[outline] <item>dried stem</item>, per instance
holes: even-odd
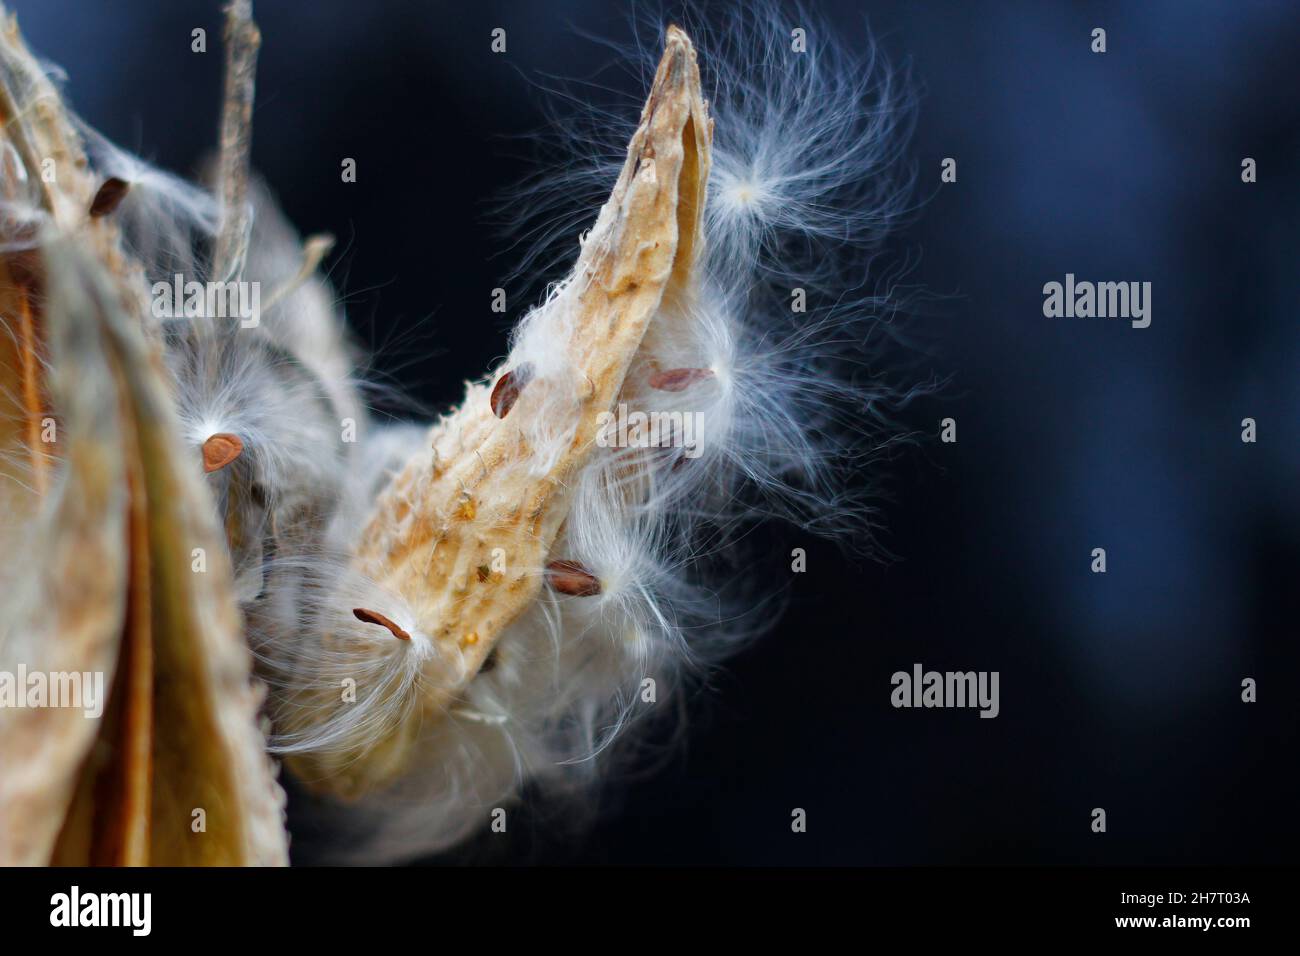
[[[248,246],[251,221],[248,192],[256,63],[261,40],[260,33],[252,18],[252,0],[230,0],[225,9],[226,19],[224,38],[226,53],[226,67],[220,140],[220,190],[223,214],[213,256],[212,275],[219,280],[235,280],[242,274]]]

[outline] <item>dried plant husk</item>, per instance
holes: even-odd
[[[98,717],[73,707],[0,708],[0,864],[279,864],[287,861],[283,801],[257,720],[262,691],[253,681],[219,525],[196,465],[182,443],[157,343],[142,320],[147,307],[142,268],[124,251],[110,214],[90,215],[100,191],[58,92],[23,45],[11,18],[0,37],[0,188],[6,200],[0,230],[0,311],[6,326],[0,349],[0,431],[6,546],[1,571],[9,612],[0,634],[0,670],[102,675],[108,700]],[[56,177],[42,178],[44,161],[52,159]]]
[[[665,296],[686,295],[701,243],[704,196],[710,165],[712,126],[702,94],[695,50],[685,32],[670,26],[661,60],[619,178],[588,236],[563,293],[563,316],[574,380],[584,383],[574,403],[549,401],[548,390],[569,385],[524,375],[508,361],[484,382],[470,385],[461,406],[434,426],[427,441],[432,450],[409,461],[381,495],[355,552],[358,572],[407,600],[422,631],[437,647],[423,666],[421,700],[382,741],[291,757],[290,763],[313,788],[347,798],[390,783],[408,769],[422,728],[445,715],[489,657],[504,630],[539,596],[550,552],[568,513],[571,487],[595,447],[598,416],[614,407],[628,370]],[[530,445],[528,435],[550,429],[571,430],[572,441],[554,458]],[[297,714],[319,712],[296,704],[281,717],[290,734]],[[506,573],[480,573],[495,564],[494,553],[509,556]],[[537,418],[554,414],[558,404],[570,420],[550,423]]]

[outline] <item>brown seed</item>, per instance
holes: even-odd
[[[91,218],[98,218],[111,214],[118,206],[125,197],[130,188],[130,183],[115,177],[108,179],[101,185],[94,198],[90,207],[89,214]]]
[[[601,591],[600,581],[584,566],[578,562],[566,560],[557,560],[548,563],[546,570],[547,582],[553,590],[563,594],[582,597],[599,595]]]
[[[496,383],[490,397],[490,405],[497,418],[504,418],[514,405],[521,391],[529,382],[533,375],[533,366],[527,362],[517,368],[504,373]]]
[[[486,564],[481,564],[476,568],[478,580],[482,583],[489,580],[491,573],[490,567]]]
[[[372,610],[361,608],[353,608],[353,615],[362,622],[379,625],[389,630],[396,638],[406,641],[411,641],[411,635],[386,616]]]
[[[649,379],[650,387],[659,390],[674,392],[681,392],[695,382],[713,378],[714,374],[712,370],[707,368],[678,368],[654,373]]]
[[[202,450],[205,473],[211,473],[219,470],[232,462],[240,456],[244,447],[241,439],[236,435],[229,433],[218,433],[211,436],[204,442]]]

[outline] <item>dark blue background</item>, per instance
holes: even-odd
[[[932,435],[945,415],[958,419],[956,446],[930,441],[887,466],[887,562],[855,561],[791,528],[769,535],[778,582],[791,546],[810,547],[810,572],[793,580],[784,624],[729,668],[696,707],[688,745],[658,774],[626,784],[601,822],[578,836],[551,817],[532,819],[508,842],[485,836],[460,859],[704,863],[1286,862],[1297,843],[1297,621],[1300,617],[1300,256],[1300,6],[1288,2],[954,3],[896,1],[815,5],[845,43],[858,43],[865,18],[892,60],[908,63],[922,95],[913,155],[923,207],[896,244],[897,257],[921,256],[909,279],[944,298],[909,321],[924,350],[920,372],[952,376],[946,391],[908,409],[905,424]],[[461,383],[503,352],[509,321],[488,311],[489,294],[514,264],[486,215],[490,202],[531,168],[528,134],[544,124],[539,73],[587,77],[612,56],[584,32],[627,40],[628,7],[610,2],[313,2],[257,4],[263,35],[253,155],[298,227],[340,237],[331,265],[358,331],[403,388],[435,407],[459,398]],[[218,3],[36,0],[14,4],[31,46],[68,69],[71,102],[108,136],[174,170],[190,173],[215,141],[221,65]],[[889,675],[918,661],[937,669],[1000,670],[1002,716],[992,721],[961,711],[896,711],[889,706]],[[1091,280],[1144,280],[1153,283],[1153,325],[1140,331],[1119,320],[1043,318],[1041,285],[1070,273]],[[508,56],[487,52],[492,27],[508,29]],[[208,55],[190,53],[190,29],[209,29]],[[358,158],[359,183],[340,183],[341,157]],[[808,809],[809,833],[790,833],[790,808]],[[959,183],[940,185],[939,163],[957,157]],[[1089,573],[1091,548],[1107,548],[1109,573]],[[1258,679],[1259,703],[1240,703],[1240,680]],[[1110,832],[1091,834],[1089,812],[1106,807]],[[1106,27],[1109,53],[1091,54],[1089,32]],[[1242,157],[1258,160],[1259,183],[1240,182]],[[1258,444],[1239,441],[1244,416],[1259,421]]]

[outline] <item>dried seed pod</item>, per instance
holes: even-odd
[[[109,219],[84,215],[93,205],[93,184],[74,125],[10,19],[0,39],[0,151],[11,158],[2,188],[25,202],[40,227],[27,238],[44,286],[39,308],[9,312],[27,315],[31,334],[15,338],[21,350],[42,349],[37,389],[12,387],[30,365],[8,351],[0,362],[0,401],[36,394],[49,466],[60,471],[57,483],[23,483],[25,500],[14,503],[32,544],[0,567],[11,612],[0,630],[0,670],[76,675],[104,689],[94,700],[82,683],[83,709],[44,707],[0,710],[0,863],[133,864],[274,864],[288,861],[282,801],[255,717],[262,695],[253,683],[220,532],[194,462],[183,445],[155,339],[142,320],[148,313],[141,266],[124,252]],[[4,433],[4,440],[38,461],[29,432]],[[44,157],[56,161],[60,176],[47,182],[38,174]],[[0,295],[27,295],[24,285],[0,283]],[[206,815],[202,833],[192,826],[198,809]],[[23,459],[5,454],[6,469]],[[32,496],[53,496],[38,507]]]
[[[59,469],[58,498],[50,501],[26,479],[29,468],[18,454],[1,455],[3,511],[17,523],[11,532],[25,539],[21,550],[8,540],[0,550],[0,576],[5,582],[6,613],[0,623],[0,668],[11,675],[21,672],[78,674],[106,683],[118,665],[128,593],[128,559],[122,548],[129,529],[125,426],[118,403],[103,398],[114,395],[113,375],[95,327],[80,328],[61,310],[50,320],[40,317],[51,377],[41,385],[50,411],[58,410],[57,441],[51,444],[56,457],[46,465]],[[102,725],[74,708],[3,708],[0,715],[0,861],[2,865],[43,865],[52,861],[55,846]],[[26,431],[7,427],[19,418],[6,406],[0,419],[6,426],[5,449],[46,456],[42,446],[29,447]],[[0,404],[13,406],[20,366],[8,359],[0,363]]]
[[[417,759],[415,728],[433,726],[464,693],[506,628],[538,598],[550,550],[567,516],[572,497],[566,492],[596,449],[597,419],[614,405],[647,328],[666,296],[688,286],[699,240],[712,130],[701,92],[694,48],[683,32],[670,27],[656,76],[622,171],[564,288],[532,319],[534,335],[550,341],[561,355],[553,367],[530,367],[527,388],[537,396],[525,406],[513,407],[521,386],[510,373],[499,376],[491,393],[483,384],[471,386],[460,409],[435,426],[430,440],[438,467],[431,472],[427,452],[409,461],[382,494],[357,547],[354,570],[389,594],[402,594],[417,618],[412,641],[430,649],[419,661],[421,693],[383,740],[358,736],[354,744],[288,757],[314,789],[351,797],[390,784]],[[509,556],[509,573],[466,591],[465,583],[479,566],[491,565],[493,550]],[[321,693],[309,690],[286,702],[283,718],[290,733],[301,730],[303,715],[318,713],[303,697]],[[335,708],[331,693],[315,700],[318,708]],[[472,644],[461,640],[469,632],[478,635]],[[518,374],[523,362],[507,363]]]

